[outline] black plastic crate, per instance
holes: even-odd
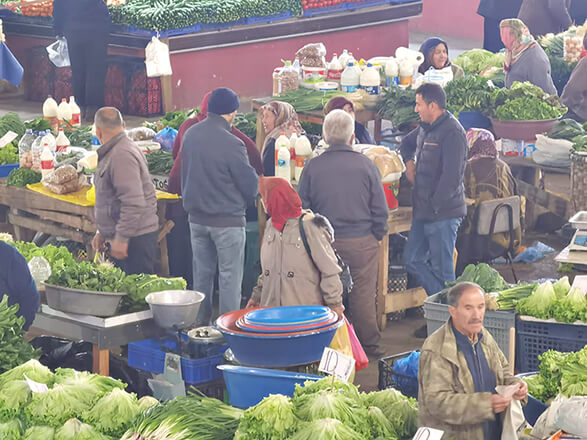
[[[195,385],[191,384],[186,384],[186,388],[188,392],[196,392],[196,390],[201,393],[208,397],[217,399],[226,403],[228,403],[228,399],[227,399],[225,383],[223,379],[214,381],[208,382]]]
[[[393,369],[394,364],[400,359],[408,357],[412,353],[411,351],[394,355],[380,359],[378,363],[379,376],[378,385],[379,390],[383,390],[388,388],[392,388],[396,389],[409,397],[417,398],[418,394],[418,378],[396,373]]]

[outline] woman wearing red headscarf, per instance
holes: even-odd
[[[259,190],[266,213],[271,217],[266,226],[261,247],[261,260],[262,272],[246,307],[268,306],[327,305],[340,316],[343,314],[342,296],[343,288],[340,278],[341,269],[337,261],[332,245],[334,235],[332,227],[327,219],[308,210],[302,211],[302,202],[295,190],[285,179],[274,177],[262,177],[259,182]],[[311,258],[306,250],[300,234],[301,221],[311,252]]]

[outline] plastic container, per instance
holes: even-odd
[[[35,138],[31,129],[27,129],[24,135],[20,140],[18,145],[19,151],[19,163],[21,168],[32,168],[32,153],[31,148]]]
[[[69,147],[70,147],[70,143],[64,132],[63,128],[60,128],[59,133],[56,139],[56,151],[59,152],[66,152]]]
[[[37,172],[41,174],[41,157],[42,149],[43,145],[41,132],[34,132],[35,138],[31,146],[32,162],[32,169]]]
[[[532,143],[536,142],[536,135],[550,132],[557,120],[556,119],[535,121],[501,121],[495,118],[490,118],[496,137],[507,139],[528,141]]]
[[[54,134],[57,134],[59,126],[58,113],[58,105],[56,101],[49,95],[47,99],[44,101],[42,109],[43,113],[43,118],[49,122],[51,126],[51,129]]]
[[[304,134],[297,140],[295,150],[296,155],[295,172],[295,181],[299,182],[303,170],[308,160],[311,158],[312,154],[311,144],[308,138]]]
[[[344,49],[342,54],[340,55],[339,60],[340,65],[344,72],[344,68],[348,65],[349,54],[347,49]]]
[[[361,74],[360,69],[351,62],[349,62],[347,66],[343,72],[341,76],[341,89],[343,92],[350,93],[356,92],[360,86],[360,78]]]
[[[518,368],[521,372],[537,371],[539,364],[538,356],[549,350],[554,350],[562,352],[572,352],[580,350],[587,344],[587,324],[583,325],[576,325],[545,321],[527,317],[519,316],[516,321]]]
[[[385,73],[386,81],[385,83],[387,87],[399,85],[399,67],[398,63],[396,59],[391,56],[385,64]]]
[[[60,125],[65,125],[66,127],[68,123],[71,124],[72,116],[72,111],[70,106],[64,97],[58,107],[57,115]]]
[[[503,353],[509,353],[509,348],[510,328],[516,327],[515,311],[486,311],[483,325],[491,334],[496,341]],[[430,335],[447,322],[450,315],[447,304],[443,304],[439,303],[440,298],[444,291],[433,295],[427,298],[424,303],[424,312],[426,320],[428,335]]]
[[[289,147],[290,157],[290,182],[294,181],[295,177],[296,155],[296,151],[295,147],[298,140],[298,137],[296,132],[294,131],[291,136],[290,139]]]
[[[365,90],[369,95],[374,96],[378,96],[380,92],[380,85],[381,79],[378,70],[370,63],[368,63],[366,68],[361,72],[360,77],[360,85],[361,89]]]
[[[320,91],[335,91],[339,89],[339,82],[328,81],[327,82],[323,82],[315,84],[315,88]]]
[[[340,82],[343,70],[342,65],[339,60],[335,52],[331,61],[328,66],[327,77],[328,81]]]
[[[162,340],[154,338],[128,344],[128,363],[130,367],[157,374],[163,374],[165,365],[165,356],[167,351],[176,351],[177,349],[177,341],[169,339]],[[222,378],[222,374],[217,368],[223,361],[224,352],[227,347],[219,347],[218,354],[204,358],[198,359],[190,359],[185,357],[181,357],[182,378],[186,383],[193,384],[199,384],[218,380]],[[187,336],[183,335],[187,347]],[[162,351],[164,347],[166,351]]]
[[[277,139],[275,143],[275,177],[281,177],[289,181],[291,180],[290,173],[291,175],[290,166],[290,157],[289,146],[290,142],[285,133],[281,133]]]
[[[49,263],[44,257],[40,256],[34,256],[28,263],[29,269],[37,287],[40,287],[50,276],[52,272],[51,267]]]
[[[71,110],[72,116],[71,121],[71,125],[74,127],[80,127],[81,125],[81,110],[79,106],[77,104],[74,96],[70,96],[70,100],[69,103]]]
[[[95,124],[93,124],[91,133],[92,135],[91,143],[92,147],[94,150],[98,149],[101,145],[101,143],[97,135]]]
[[[217,368],[222,371],[228,392],[230,403],[233,406],[244,409],[254,406],[260,402],[263,398],[267,397],[271,394],[279,394],[292,397],[294,393],[296,384],[302,385],[305,381],[317,381],[323,378],[323,376],[313,375],[277,370],[266,369],[229,365],[219,365]]]
[[[392,388],[396,389],[406,396],[416,398],[418,397],[418,378],[397,373],[393,369],[394,364],[400,359],[408,357],[413,352],[405,352],[398,354],[383,358],[378,361],[378,387],[380,391],[388,388]]]
[[[50,176],[54,170],[54,158],[53,154],[50,149],[49,145],[45,142],[44,142],[42,151],[40,159],[41,159],[41,171],[43,180]]]
[[[56,139],[55,137],[50,130],[46,130],[42,138],[42,142],[47,144],[49,147],[50,151],[54,154],[55,154],[57,145]]]
[[[398,172],[399,173],[393,173],[387,176],[386,177],[384,182],[382,182],[387,203],[390,211],[398,209],[399,205],[398,198],[400,181],[402,173]]]
[[[19,164],[17,162],[16,164],[12,164],[0,165],[0,178],[7,177],[13,169],[15,169],[19,168]]]
[[[327,68],[323,67],[312,67],[302,66],[302,81],[307,84],[313,84],[323,82],[326,80],[327,74]]]

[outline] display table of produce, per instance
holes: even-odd
[[[109,348],[118,347],[133,342],[155,337],[157,333],[157,327],[152,318],[152,314],[149,310],[105,318],[87,315],[69,314],[52,309],[47,305],[43,304],[34,321],[32,327],[47,331],[72,340],[83,340],[93,343],[93,373],[109,376]]]

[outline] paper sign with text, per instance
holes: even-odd
[[[413,438],[413,440],[441,440],[444,434],[444,431],[436,429],[424,427],[420,427],[416,433]]]
[[[328,347],[324,349],[323,355],[318,370],[325,373],[332,375],[346,382],[347,383],[355,365],[355,358],[345,355]]]
[[[8,131],[5,135],[0,138],[0,148],[4,147],[18,137],[18,134],[11,131]]]

